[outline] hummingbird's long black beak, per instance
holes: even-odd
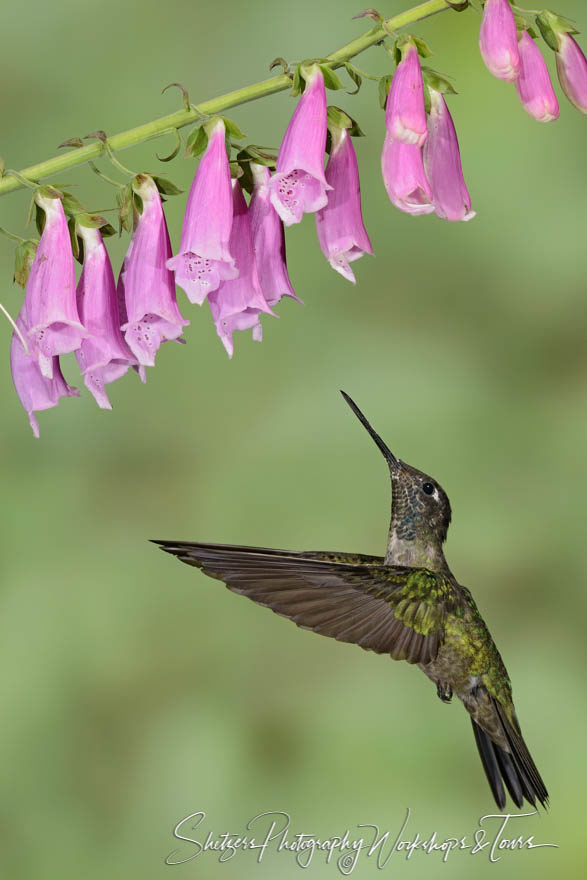
[[[362,412],[354,402],[345,392],[341,390],[341,394],[351,409],[369,433],[390,466],[398,467],[400,463],[370,424]]]

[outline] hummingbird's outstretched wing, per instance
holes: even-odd
[[[455,587],[442,575],[423,569],[387,566],[380,557],[324,552],[293,552],[240,546],[166,541],[154,541],[166,552],[222,581],[234,592],[242,594],[292,620],[299,626],[342,641],[357,644],[365,649],[414,663],[427,663],[435,658],[444,635],[445,614],[458,603]]]

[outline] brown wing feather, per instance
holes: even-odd
[[[410,568],[385,566],[381,557],[322,552],[300,553],[249,547],[164,541],[155,541],[162,549],[188,564],[198,567],[208,575],[221,580],[234,592],[241,594],[291,620],[301,627],[341,641],[360,645],[364,649],[406,660],[410,663],[427,663],[436,657],[443,635],[443,614],[436,609],[433,623],[422,632],[416,621],[421,621],[428,606],[424,597],[410,598],[405,611],[396,613],[396,607],[401,594],[404,608],[407,602],[402,591],[416,570]],[[420,607],[423,602],[426,606],[420,614]],[[431,580],[437,576],[426,573]]]

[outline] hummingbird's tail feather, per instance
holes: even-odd
[[[512,799],[518,808],[522,808],[524,798],[535,808],[537,799],[545,809],[548,805],[548,793],[543,781],[531,757],[519,730],[510,722],[504,709],[497,700],[492,699],[498,721],[509,751],[497,742],[471,717],[475,738],[483,766],[498,808],[503,809],[506,803],[504,783]]]

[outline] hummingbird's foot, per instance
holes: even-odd
[[[439,698],[445,703],[450,703],[453,695],[452,689],[450,685],[446,685],[441,682],[437,682],[437,693]]]

